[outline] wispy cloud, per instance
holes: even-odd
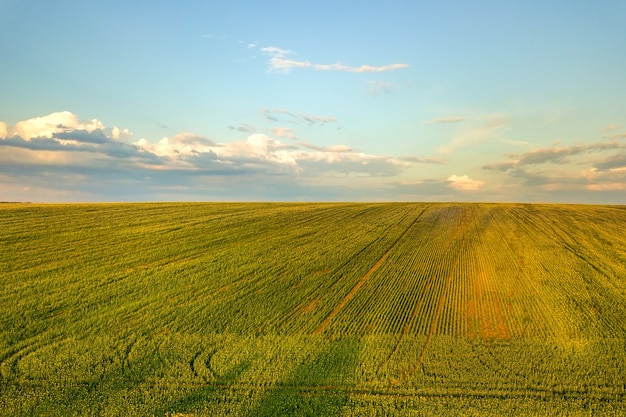
[[[293,129],[288,127],[278,127],[270,129],[270,131],[272,135],[280,138],[295,139],[296,137],[295,133]]]
[[[377,73],[391,71],[401,69],[408,68],[410,64],[402,63],[398,63],[378,66],[370,65],[351,66],[339,62],[331,64],[321,64],[315,63],[305,60],[298,60],[287,58],[294,52],[273,46],[261,48],[261,51],[269,57],[269,65],[271,71],[288,72],[293,68],[306,69],[312,69],[318,71],[337,71],[355,73]]]
[[[375,95],[381,92],[385,94],[391,94],[395,84],[392,82],[387,82],[369,81],[368,83],[370,87],[369,89],[369,93],[373,95]]]
[[[255,127],[249,124],[245,123],[240,123],[240,124],[236,126],[230,125],[227,127],[231,130],[235,130],[241,132],[247,132],[251,133],[256,131]]]
[[[503,115],[491,115],[481,119],[477,122],[465,126],[457,132],[452,140],[449,144],[439,147],[439,151],[443,154],[449,154],[461,148],[471,146],[497,138],[503,134],[507,129],[511,121],[510,117]],[[453,119],[451,118],[443,118],[446,119]]]
[[[409,162],[424,164],[442,164],[446,161],[440,158],[425,158],[414,156],[407,156],[399,158],[404,161]]]
[[[314,145],[307,142],[300,142],[300,145],[306,148],[311,149],[322,152],[341,153],[349,152],[353,152],[353,148],[349,146],[345,145],[335,145],[324,147]]]
[[[556,146],[534,149],[521,154],[506,154],[511,159],[508,161],[487,165],[483,168],[504,171],[508,170],[512,168],[530,165],[536,165],[549,163],[554,164],[566,164],[571,162],[570,157],[586,153],[591,153],[595,152],[626,149],[626,144],[615,141],[600,142],[589,144],[582,144],[563,147],[564,146]]]
[[[594,162],[594,169],[613,171],[614,172],[621,172],[626,171],[626,152],[623,151],[618,154],[610,156],[606,158],[598,160]]]
[[[205,33],[201,35],[202,38],[209,39],[214,39],[223,40],[227,39],[227,36],[210,33]]]
[[[324,125],[328,123],[337,123],[337,118],[333,116],[322,116],[310,115],[303,113],[295,113],[282,109],[262,109],[261,111],[265,118],[273,122],[283,121],[294,124],[305,123],[310,126],[317,125]]]
[[[459,123],[465,121],[465,118],[460,116],[450,116],[446,117],[442,117],[424,121],[423,120],[422,125],[437,124]]]
[[[526,141],[522,141],[507,139],[501,139],[501,142],[508,145],[517,146],[531,146],[531,143]]]

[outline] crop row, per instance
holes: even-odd
[[[540,414],[546,404],[564,404],[583,410],[606,408],[619,414],[626,401],[626,279],[626,211],[621,207],[490,204],[397,204],[271,204],[7,205],[0,208],[0,407],[6,415],[78,415],[87,408],[100,415],[230,414],[251,415],[285,411],[280,404],[326,412],[348,406],[380,413],[404,406],[409,414],[419,408],[408,400],[454,398],[454,403],[491,405],[514,398],[528,406],[529,414]]]

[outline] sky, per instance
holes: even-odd
[[[181,1],[0,0],[0,201],[64,202],[131,201],[470,201],[626,204],[626,0],[580,1],[367,1]]]

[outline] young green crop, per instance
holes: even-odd
[[[424,203],[337,204],[183,203],[171,204],[0,205],[0,414],[10,416],[34,415],[163,416],[244,415],[610,415],[626,413],[626,209],[616,206]]]

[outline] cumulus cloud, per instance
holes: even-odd
[[[137,142],[137,146],[143,150],[158,156],[169,158],[171,166],[202,171],[209,162],[212,166],[219,165],[224,169],[229,169],[234,172],[240,169],[246,172],[253,168],[257,173],[262,172],[273,175],[289,173],[300,176],[313,176],[321,172],[334,172],[341,176],[356,173],[377,176],[397,174],[411,165],[407,162],[391,157],[371,155],[354,151],[351,147],[344,145],[336,145],[321,147],[304,142],[296,143],[284,143],[280,140],[261,133],[254,133],[245,140],[226,143],[218,143],[190,134],[184,134],[162,139],[156,143],[151,143],[144,139]]]
[[[120,129],[116,126],[114,126],[114,127],[110,129],[111,135],[112,138],[116,140],[129,140],[132,135],[132,133],[127,129]]]
[[[355,175],[369,177],[388,177],[398,175],[411,165],[396,158],[355,152],[342,149],[335,151],[328,149],[322,151],[312,152],[303,152],[298,155],[298,165],[301,169],[298,174],[302,176],[308,176],[331,175],[343,178]]]
[[[96,164],[100,161],[106,160],[110,162],[117,159],[152,165],[160,165],[161,161],[156,155],[142,152],[137,146],[125,142],[131,135],[128,129],[110,128],[105,127],[99,120],[95,119],[81,121],[72,112],[64,111],[21,121],[12,126],[3,123],[4,128],[0,137],[0,147],[4,148],[3,152],[4,162],[21,163],[36,163],[48,165],[61,164],[76,164],[81,165]]]
[[[15,135],[29,141],[32,137],[50,137],[54,134],[68,130],[84,130],[88,132],[98,129],[104,129],[103,125],[99,120],[94,119],[83,121],[79,121],[77,116],[68,111],[62,111],[49,114],[45,116],[33,118],[19,122],[11,129],[7,129],[9,135]]]
[[[450,187],[462,191],[473,191],[477,190],[481,188],[485,185],[485,181],[475,180],[470,178],[466,175],[460,176],[452,175],[447,178]]]
[[[206,152],[211,152],[217,145],[212,141],[189,132],[185,132],[171,137],[164,137],[156,143],[151,143],[144,138],[140,139],[136,144],[141,149],[152,153],[158,156],[176,157],[180,155],[188,155]]]
[[[304,142],[296,143],[285,143],[280,140],[296,138],[292,129],[284,127],[272,129],[273,137],[262,133],[251,133],[245,140],[223,143],[189,132],[162,138],[155,142],[142,138],[131,144],[118,139],[131,135],[126,129],[108,128],[96,119],[81,122],[77,116],[69,112],[60,112],[27,120],[13,126],[1,125],[3,136],[0,146],[9,151],[3,152],[3,161],[10,160],[22,166],[42,164],[73,170],[95,169],[99,166],[119,167],[119,169],[144,171],[149,178],[153,173],[171,170],[222,175],[240,173],[265,173],[269,175],[287,175],[314,176],[318,172],[325,172],[329,175],[358,175],[381,176],[394,175],[411,166],[410,162],[387,156],[372,155],[356,151],[350,146],[339,144],[328,146],[318,146]],[[268,116],[274,115],[310,125],[322,125],[335,122],[336,118],[329,116],[315,116],[283,110],[265,110]],[[8,135],[17,131],[27,137],[16,134]]]
[[[102,131],[98,130],[87,134],[82,131],[75,135],[68,135],[71,139],[37,137],[26,140],[18,136],[13,136],[0,141],[0,148],[5,148],[3,156],[16,163],[36,160],[47,164],[62,163],[81,160],[79,164],[89,164],[97,158],[110,160],[115,159],[133,160],[152,165],[159,165],[163,162],[155,154],[142,152],[137,146],[118,141],[105,136]],[[79,158],[69,154],[82,154]],[[24,150],[33,151],[27,155]],[[85,155],[93,155],[88,157]]]
[[[76,142],[81,143],[102,144],[110,140],[104,133],[101,129],[91,130],[93,131],[81,130],[67,130],[60,132],[56,132],[52,134],[52,138],[61,140],[61,144],[62,142],[68,143]]]
[[[51,138],[81,141],[81,137],[87,142],[92,142],[99,139],[102,144],[102,137],[106,137],[117,140],[128,140],[133,134],[127,129],[121,129],[116,126],[107,129],[99,119],[80,120],[75,114],[68,111],[62,111],[60,112],[55,112],[45,116],[36,117],[15,123],[15,126],[8,126],[5,122],[0,122],[0,138],[6,138],[12,136],[16,136],[28,141],[34,138]],[[71,135],[76,136],[71,139]]]
[[[390,198],[425,196],[450,200],[502,198],[502,184],[507,184],[507,199],[518,199],[520,190],[550,197],[554,193],[583,192],[616,201],[626,188],[626,143],[617,139],[567,146],[561,144],[504,155],[502,159],[483,166],[490,177],[484,181],[465,175],[449,174],[423,179],[423,164],[440,164],[429,173],[444,169],[445,159],[410,155],[401,156],[370,154],[341,143],[322,146],[297,139],[293,130],[285,124],[259,132],[242,132],[241,140],[227,142],[205,137],[192,132],[185,132],[155,140],[144,138],[130,142],[131,133],[126,129],[108,127],[96,119],[82,120],[70,113],[59,112],[10,125],[0,121],[0,187],[12,189],[21,200],[38,199],[23,197],[19,190],[33,190],[43,197],[45,188],[83,196],[97,188],[114,197],[124,190],[127,196],[117,199],[140,199],[139,194],[145,191],[148,199],[160,199],[164,190],[179,195],[178,199],[212,199],[215,195],[237,197],[241,199],[264,199],[272,196],[290,199],[294,196],[323,195],[323,190],[347,190],[336,194],[337,198],[372,196]],[[318,126],[337,122],[333,116],[316,116],[284,110],[262,110],[265,116],[281,122]],[[480,127],[498,129],[508,126],[509,119],[505,117],[483,118]],[[500,186],[492,179],[497,175],[507,176]],[[21,131],[27,138],[18,135],[18,124]]]
[[[237,160],[243,158],[269,161],[277,164],[296,165],[296,161],[289,151],[290,147],[283,144],[278,140],[272,138],[264,134],[257,133],[251,135],[244,141],[238,141],[230,143],[221,144],[221,146],[212,150],[216,155],[224,160]]]
[[[378,66],[370,65],[350,66],[339,62],[331,64],[319,64],[304,60],[297,60],[287,58],[293,53],[291,51],[272,46],[261,48],[261,51],[269,57],[269,65],[271,71],[288,72],[293,68],[312,69],[318,71],[337,71],[355,73],[366,73],[391,71],[410,67],[405,63],[400,63]]]

